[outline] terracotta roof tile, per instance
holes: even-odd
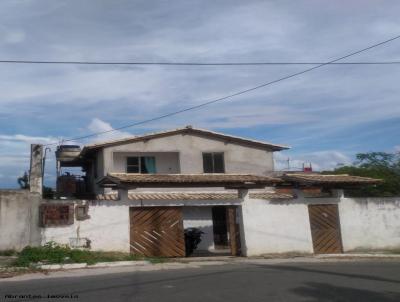
[[[202,192],[200,193],[190,192],[138,192],[136,193],[129,193],[128,196],[129,200],[189,200],[239,200],[238,194],[233,193],[219,192]],[[250,199],[292,199],[294,195],[268,191],[262,192],[250,193]],[[98,200],[118,201],[118,195],[113,193],[110,194],[100,194],[95,197]]]
[[[243,174],[168,174],[144,174],[122,173],[111,173],[98,182],[101,184],[110,183],[114,183],[118,184],[122,183],[127,184],[135,184],[139,185],[148,184],[160,184],[177,185],[181,184],[190,185],[199,185],[208,186],[206,185],[217,186],[231,185],[238,184],[247,184],[268,185],[282,182],[280,179],[266,176]]]
[[[370,184],[377,184],[383,181],[379,179],[370,178],[366,177],[352,176],[345,174],[331,175],[311,173],[303,173],[289,174],[289,173],[282,176],[283,180],[291,182],[296,182],[302,184],[313,184],[317,185],[330,184],[342,185],[351,184],[355,185]]]

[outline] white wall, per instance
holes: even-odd
[[[89,204],[89,211],[90,219],[79,221],[75,220],[73,225],[66,226],[50,227],[42,228],[42,242],[43,244],[49,241],[54,241],[63,244],[69,244],[71,238],[87,238],[91,240],[91,249],[97,250],[130,252],[129,208],[128,204],[113,202],[94,202]]]
[[[29,190],[0,190],[0,250],[4,250],[11,249],[20,250],[29,245],[40,245],[40,231],[38,226],[39,220],[39,215],[38,210],[41,199],[41,195],[34,193],[30,193]]]
[[[184,207],[183,209],[184,229],[192,227],[198,228],[205,233],[202,236],[202,240],[198,246],[197,250],[210,251],[214,250],[213,222],[212,219],[212,207]]]
[[[242,247],[243,252],[248,256],[252,256],[270,253],[284,253],[288,252],[313,253],[312,242],[307,206],[303,203],[298,203],[296,200],[292,201],[278,201],[276,202],[264,200],[250,199],[246,199],[241,208],[242,216],[244,237]],[[243,249],[244,243],[246,247]]]
[[[113,170],[113,154],[120,152],[179,152],[180,162],[180,173],[203,173],[203,169],[202,152],[224,152],[226,173],[241,173],[266,174],[273,171],[273,163],[272,152],[264,150],[208,138],[189,134],[178,134],[165,137],[155,138],[147,141],[143,141],[104,148],[104,174]]]
[[[343,247],[345,252],[357,250],[363,251],[368,250],[381,250],[400,249],[400,197],[395,198],[343,198],[339,205],[339,211],[341,227]]]

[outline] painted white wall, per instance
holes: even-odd
[[[183,207],[183,220],[184,218],[183,224],[185,229],[192,227],[198,228],[205,233],[202,236],[202,240],[198,246],[197,250],[210,251],[214,250],[213,222],[212,219],[212,207]]]
[[[180,156],[180,173],[203,173],[203,169],[202,152],[224,152],[226,173],[241,173],[266,174],[273,171],[273,152],[255,148],[226,142],[190,134],[178,134],[165,137],[155,138],[150,140],[108,147],[104,148],[104,175],[113,170],[113,154],[121,152],[179,152]]]
[[[63,244],[70,244],[70,238],[87,238],[91,240],[91,250],[97,250],[116,251],[129,252],[130,248],[129,241],[130,241],[129,218],[129,205],[125,204],[105,202],[97,202],[93,203],[89,203],[89,211],[90,219],[79,221],[75,220],[74,224],[68,226],[48,227],[42,229],[42,243],[53,241]]]
[[[344,251],[362,250],[387,250],[400,248],[400,198],[343,198],[339,205],[339,211],[343,245]]]
[[[243,223],[244,240],[242,237],[242,249],[246,256],[253,256],[270,253],[284,253],[288,252],[311,253],[313,252],[310,226],[309,222],[307,206],[303,203],[299,203],[295,200],[286,202],[282,201],[275,202],[266,200],[250,199],[245,198],[245,200],[241,207],[241,219]]]

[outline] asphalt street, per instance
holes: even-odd
[[[170,302],[186,301],[190,302],[201,301],[227,301],[231,302],[254,301],[317,301],[323,302],[344,301],[363,301],[396,302],[400,301],[400,261],[362,261],[360,262],[298,263],[271,264],[253,263],[230,264],[197,268],[173,270],[164,270],[144,272],[128,272],[108,274],[93,276],[81,276],[65,278],[50,278],[13,282],[0,282],[1,301],[94,301],[98,302],[113,301],[165,301]]]

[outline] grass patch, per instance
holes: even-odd
[[[93,264],[100,262],[127,261],[144,260],[144,258],[129,253],[115,252],[90,251],[86,250],[72,249],[67,246],[57,244],[53,242],[50,242],[41,247],[26,247],[19,253],[17,258],[13,265],[16,266],[26,267],[36,263],[51,264],[82,263]],[[161,262],[151,262],[154,263],[159,263]],[[156,261],[160,260],[152,260]]]

